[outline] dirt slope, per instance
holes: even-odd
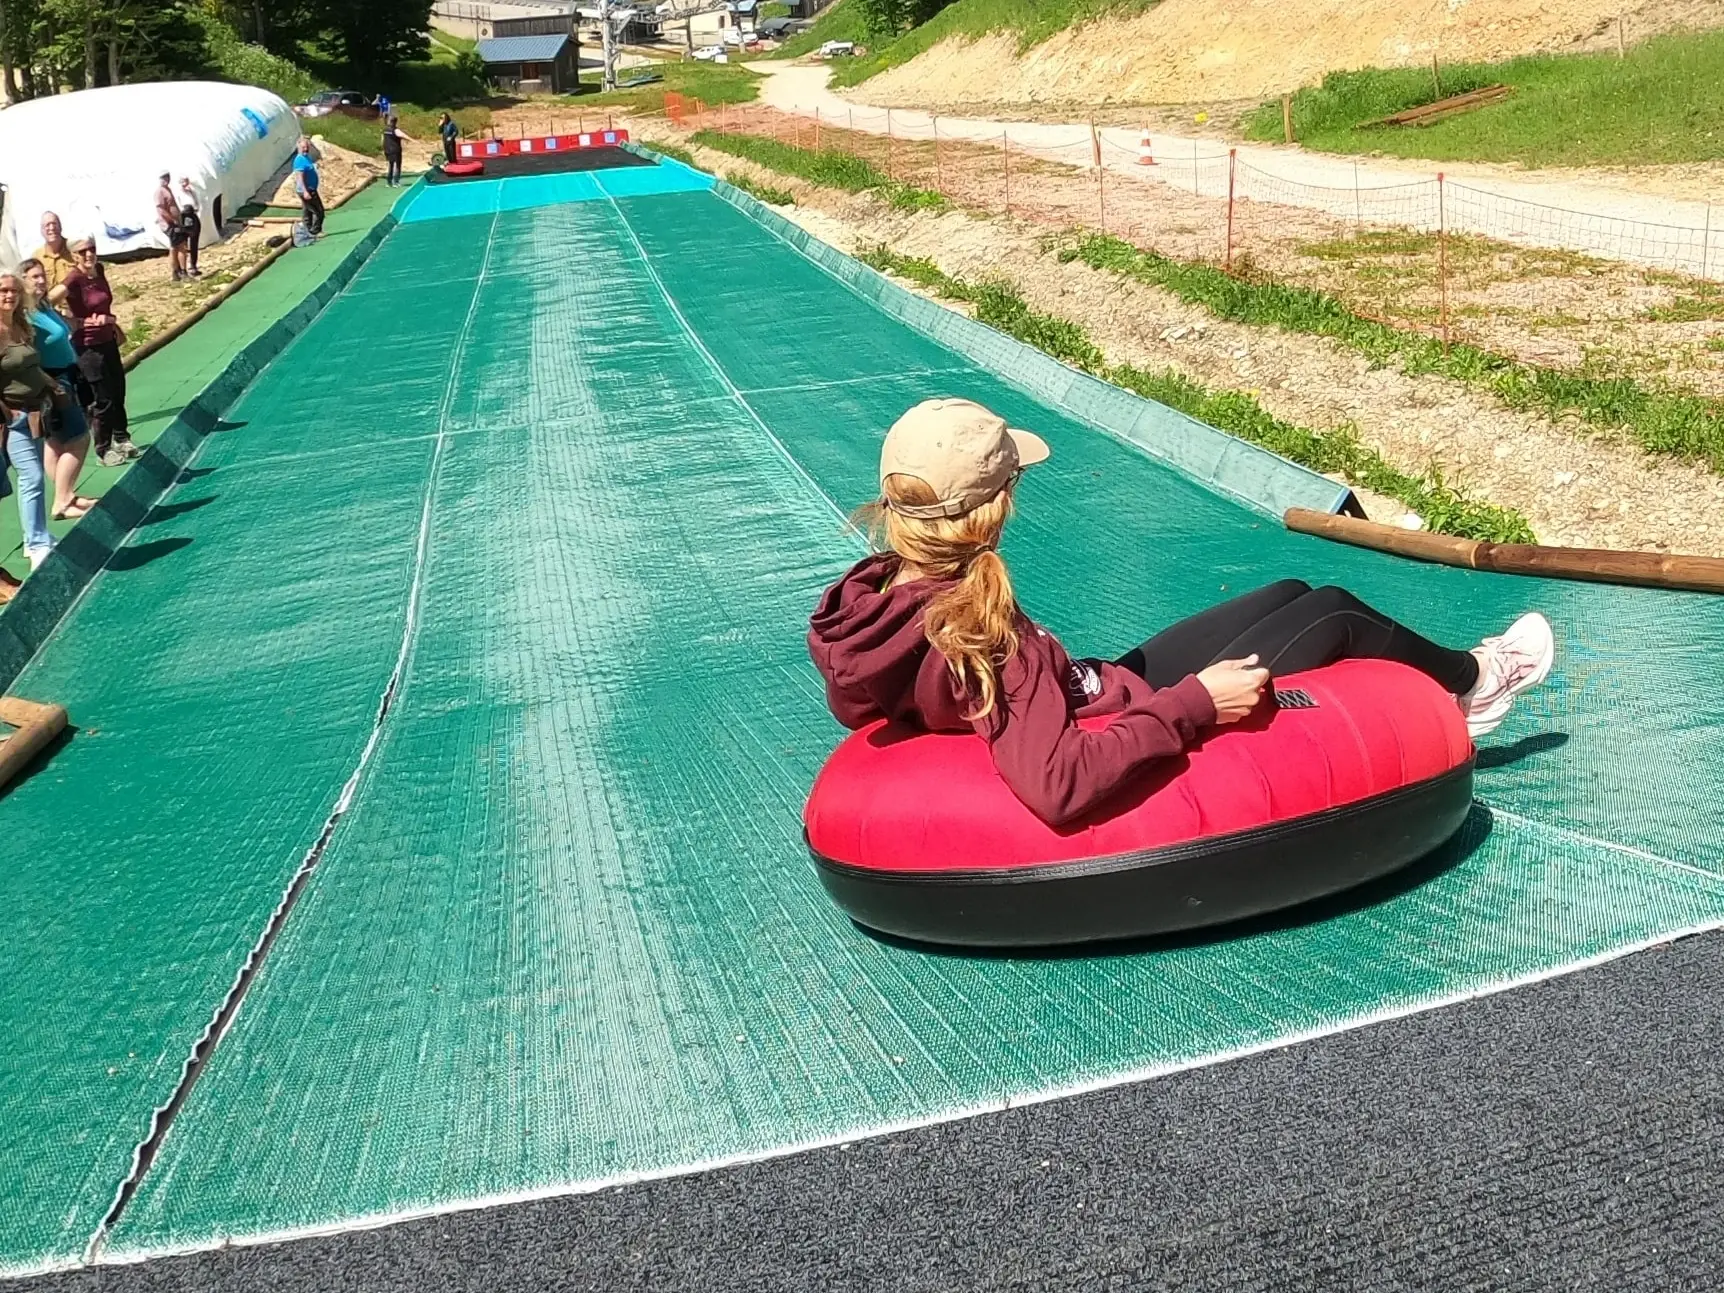
[[[1126,21],[1101,20],[1057,35],[1018,58],[1016,36],[1001,33],[972,42],[948,40],[909,63],[864,82],[854,97],[879,105],[932,107],[988,103],[1186,103],[1258,97],[1316,82],[1328,71],[1360,67],[1428,63],[1433,53],[1447,61],[1489,61],[1526,53],[1615,48],[1617,15],[1621,13],[1631,42],[1674,27],[1724,27],[1723,0],[1165,0],[1154,9]]]

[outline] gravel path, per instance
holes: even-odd
[[[998,274],[1011,280],[1034,309],[1081,321],[1109,359],[1156,371],[1172,369],[1214,388],[1252,391],[1270,413],[1316,429],[1354,424],[1365,441],[1403,470],[1422,471],[1435,461],[1473,496],[1518,509],[1529,518],[1541,543],[1724,555],[1724,480],[1693,466],[1647,455],[1631,444],[1504,409],[1488,396],[1458,382],[1379,367],[1324,338],[1221,322],[1162,289],[1088,268],[1080,262],[1059,264],[1042,226],[960,211],[938,215],[897,213],[869,195],[849,195],[805,183],[727,155],[695,148],[698,163],[719,174],[741,174],[795,193],[798,205],[782,211],[821,239],[850,253],[884,244],[901,253],[930,258],[949,274],[976,279]],[[1394,520],[1399,505],[1367,497],[1366,508],[1379,519]]]
[[[1709,202],[1661,195],[1638,183],[1618,186],[1528,171],[1510,174],[1500,167],[1448,166],[1443,218],[1448,228],[1534,246],[1561,248],[1704,277],[1724,277],[1724,229],[1714,235]],[[1167,134],[1152,137],[1157,166],[1138,166],[1139,131],[1107,126],[1099,129],[1104,166],[1140,182],[1169,184],[1207,196],[1227,197],[1230,181],[1240,195],[1352,217],[1361,205],[1394,206],[1396,223],[1423,230],[1438,227],[1438,199],[1434,171],[1305,152],[1297,147],[1237,146],[1237,170],[1230,173],[1226,144],[1213,138]],[[826,87],[827,67],[756,63],[766,77],[760,101],[781,111],[822,118],[877,135],[888,132],[888,109],[841,97]],[[1087,165],[1092,155],[1091,127],[1085,122],[1050,123],[938,116],[940,137],[997,145],[1008,132],[1012,147],[1059,160]],[[891,109],[890,129],[908,138],[932,138],[935,117],[919,109]]]

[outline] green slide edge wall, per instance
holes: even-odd
[[[995,372],[1032,395],[1097,428],[1133,444],[1199,482],[1279,520],[1289,506],[1334,513],[1342,511],[1353,497],[1350,488],[1164,405],[1149,400],[1065,364],[1039,350],[956,311],[915,294],[870,267],[826,243],[742,190],[718,178],[712,191],[866,299],[916,331]],[[659,160],[661,156],[646,146],[629,145],[631,151]]]
[[[397,223],[398,206],[374,225],[316,287],[235,356],[176,416],[138,461],[101,496],[96,506],[70,531],[0,613],[0,693],[8,689],[59,624],[88,583],[103,568],[192,460],[203,440],[256,377],[350,280]]]

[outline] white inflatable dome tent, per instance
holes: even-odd
[[[168,246],[167,238],[156,219],[154,197],[162,171],[171,173],[177,196],[180,177],[189,177],[198,190],[205,243],[219,240],[222,219],[230,219],[291,156],[300,133],[298,119],[283,98],[260,88],[213,82],[154,82],[75,92],[22,102],[0,112],[0,185],[5,185],[4,210],[0,214],[0,254],[11,264],[40,245],[40,216],[50,210],[60,215],[66,237],[93,236],[102,255]]]

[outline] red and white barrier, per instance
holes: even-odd
[[[601,147],[613,147],[630,141],[627,129],[606,130],[537,137],[524,137],[509,139],[483,139],[462,141],[457,145],[458,156],[463,160],[482,160],[488,157],[538,154]]]

